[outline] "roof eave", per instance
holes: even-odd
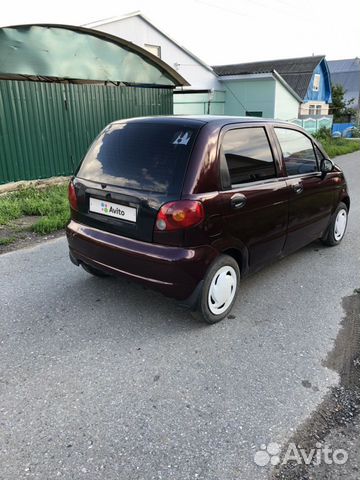
[[[218,80],[221,81],[243,80],[250,79],[273,78],[272,72],[263,72],[261,73],[242,74],[230,75],[217,75]]]
[[[121,16],[116,16],[107,18],[93,22],[91,22],[81,25],[83,27],[88,28],[92,28],[103,25],[106,25],[110,23],[114,23],[114,22],[137,16],[137,15],[141,14],[140,10],[136,10],[138,11],[131,12],[127,14],[125,14]]]
[[[273,75],[289,92],[290,93],[301,103],[303,103],[303,100],[295,91],[284,79],[276,70],[273,70]]]

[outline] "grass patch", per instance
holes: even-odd
[[[17,237],[9,237],[7,238],[0,238],[0,246],[5,246],[9,245],[17,240]]]
[[[70,212],[67,197],[67,185],[55,185],[44,188],[36,188],[34,187],[24,188],[18,191],[10,193],[0,197],[0,225],[8,225],[11,221],[24,216],[39,216],[43,217],[30,228],[40,234],[46,234],[64,228],[70,219]]]
[[[360,149],[360,141],[357,139],[333,138],[331,130],[322,126],[313,136],[321,143],[326,152],[330,158],[340,155],[351,153]]]
[[[341,138],[334,138],[329,140],[328,139],[324,140],[320,139],[321,143],[328,155],[332,158],[336,156],[354,152],[355,151],[360,150],[360,141]]]
[[[66,226],[70,219],[69,212],[67,211],[60,214],[55,214],[51,216],[48,215],[42,218],[36,223],[33,225],[32,230],[40,234],[45,234],[62,229]]]

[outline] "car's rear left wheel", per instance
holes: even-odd
[[[213,263],[208,270],[203,282],[203,286],[200,295],[198,309],[195,313],[197,317],[201,316],[203,320],[210,324],[217,323],[229,314],[235,302],[237,294],[239,290],[240,278],[240,272],[238,264],[235,259],[227,255],[220,255]]]

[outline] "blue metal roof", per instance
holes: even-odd
[[[329,68],[331,73],[350,72],[353,71],[360,72],[360,58],[356,57],[351,59],[333,60],[328,60],[328,62]]]
[[[359,108],[360,86],[360,59],[356,57],[352,59],[348,59],[328,61],[332,85],[339,84],[343,86],[346,92],[344,97],[348,101],[354,98],[354,102],[351,106],[357,109]]]

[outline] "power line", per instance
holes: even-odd
[[[247,110],[247,109],[241,101],[233,91],[230,87],[228,83],[226,85],[225,83],[225,88],[228,89],[233,96],[237,101],[243,108],[245,112],[245,115]]]

